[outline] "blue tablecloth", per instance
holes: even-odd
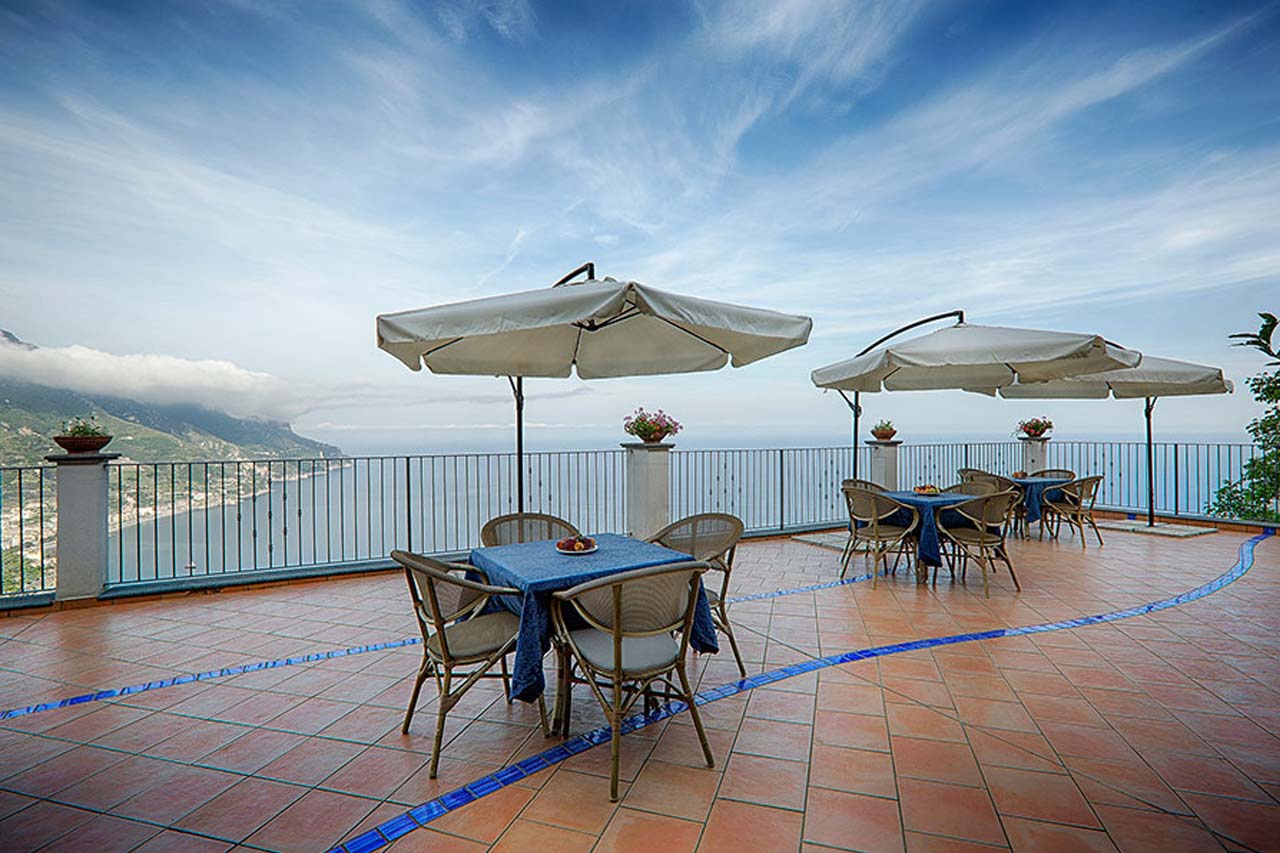
[[[1026,509],[1026,519],[1028,524],[1039,521],[1041,514],[1041,505],[1046,496],[1053,497],[1056,491],[1051,488],[1071,482],[1069,478],[1037,477],[1011,478],[1024,492],[1024,502]]]
[[[941,566],[941,547],[936,515],[938,510],[972,499],[973,495],[953,493],[943,493],[936,495],[926,495],[918,494],[913,491],[890,491],[885,494],[899,502],[914,507],[920,514],[920,523],[917,530],[918,538],[918,563],[929,566]],[[901,513],[902,518],[893,520],[892,523],[909,523],[906,518],[906,513]]]
[[[518,602],[513,595],[491,600],[491,606],[498,601],[521,617],[512,676],[512,695],[524,701],[536,701],[545,688],[542,658],[549,647],[549,597],[552,592],[566,589],[587,581],[629,570],[690,560],[691,556],[658,545],[615,534],[594,535],[599,549],[590,555],[564,555],[556,552],[552,541],[530,542],[471,550],[470,563],[484,571],[492,584],[517,588],[524,594]],[[700,588],[690,643],[697,652],[718,653],[718,643],[705,590]]]

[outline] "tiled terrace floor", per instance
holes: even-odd
[[[608,803],[608,746],[597,747],[412,830],[389,847],[394,850],[845,850],[1230,850],[1280,849],[1280,542],[1259,543],[1253,568],[1242,579],[1195,602],[1107,624],[924,649],[830,667],[702,706],[718,766],[703,767],[687,713],[625,736],[622,802]],[[549,746],[528,706],[507,707],[496,687],[478,687],[453,714],[439,780],[427,779],[432,703],[425,696],[410,736],[398,726],[420,650],[412,646],[176,686],[12,718],[0,726],[0,850],[114,851],[326,850],[414,806]],[[0,619],[0,709],[226,666],[413,636],[402,577],[384,575]],[[752,672],[870,646],[1113,611],[1187,591],[1231,568],[1245,536],[1222,532],[1186,542],[1112,533],[1104,549],[1030,541],[1012,546],[1024,592],[1015,595],[1006,573],[998,574],[986,601],[979,582],[916,587],[910,575],[739,604],[732,612]],[[809,545],[774,539],[741,547],[735,585],[739,594],[799,587],[836,578],[837,555]],[[733,681],[737,671],[727,653],[697,661],[703,688]],[[575,733],[600,723],[586,692],[575,703]]]

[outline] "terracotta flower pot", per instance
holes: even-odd
[[[53,441],[69,453],[90,453],[99,451],[103,448],[112,440],[112,436],[55,436]]]
[[[668,434],[666,433],[662,433],[651,437],[643,438],[642,441],[647,444],[658,444],[665,440]]]
[[[897,432],[896,430],[873,430],[872,434],[877,440],[884,441],[888,441],[893,439]]]

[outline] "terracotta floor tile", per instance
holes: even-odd
[[[525,818],[597,835],[603,830],[617,807],[609,801],[609,780],[598,776],[560,769],[538,791],[523,814]],[[620,781],[619,792],[620,800],[628,795],[628,786]]]
[[[169,830],[163,830],[135,849],[134,853],[225,853],[233,847],[227,842],[204,838],[186,833]]]
[[[981,766],[1003,766],[1050,772],[1066,772],[1047,740],[1037,734],[1004,731],[992,732],[972,729],[968,732],[970,745]]]
[[[1276,831],[1280,824],[1280,807],[1273,803],[1258,803],[1199,794],[1187,793],[1182,797],[1211,830],[1259,850],[1280,850],[1280,835]]]
[[[203,757],[200,761],[201,765],[223,770],[245,774],[253,773],[304,741],[303,736],[263,729],[251,729],[235,740]]]
[[[814,731],[814,742],[832,746],[889,751],[888,728],[885,717],[878,716],[827,711],[819,711],[816,716]]]
[[[881,715],[884,713],[884,700],[881,688],[871,685],[841,683],[824,680],[820,683],[817,694],[817,709],[850,713]]]
[[[635,851],[661,851],[665,853],[692,853],[696,848],[703,829],[703,824],[635,810],[623,807],[616,811],[594,849],[594,853],[631,853]]]
[[[1221,851],[1223,845],[1195,819],[1148,810],[1099,805],[1096,809],[1111,840],[1122,853],[1167,853],[1171,851]]]
[[[46,801],[40,801],[11,815],[0,822],[0,839],[4,839],[5,849],[20,851],[34,850],[62,836],[95,817],[93,812],[61,805]]]
[[[957,743],[965,743],[964,729],[954,718],[932,708],[921,707],[916,704],[898,704],[890,702],[887,709],[888,727],[891,734],[904,736],[904,738],[927,738],[933,740],[953,740]]]
[[[756,689],[751,692],[746,712],[746,716],[797,723],[808,725],[812,723],[814,712],[814,696],[806,694],[778,690]]]
[[[888,799],[819,788],[811,788],[809,794],[804,825],[804,840],[818,844],[873,853],[895,853],[904,849],[902,824],[897,801]]]
[[[126,853],[133,850],[160,831],[160,827],[106,815],[98,815],[58,838],[54,845],[60,853]]]
[[[180,771],[181,765],[141,756],[131,756],[80,782],[59,792],[56,799],[64,803],[100,811],[107,811],[112,807],[142,792],[162,784]]]
[[[806,725],[747,717],[743,721],[734,744],[733,751],[791,760],[807,760],[813,728]]]
[[[585,853],[591,851],[597,840],[596,836],[519,818],[511,825],[494,846],[489,849],[494,853],[525,853],[532,850],[553,850],[568,853]]]
[[[854,749],[814,744],[809,769],[809,785],[882,797],[896,798],[897,794],[893,757],[888,753],[871,750]]]
[[[278,757],[258,770],[256,775],[272,779],[311,786],[317,785],[363,751],[362,745],[320,738],[309,738]]]
[[[1226,760],[1204,756],[1147,750],[1141,755],[1169,786],[1180,791],[1186,791],[1265,802],[1271,802],[1271,798]]]
[[[991,853],[1009,848],[1002,846],[996,846],[964,841],[958,839],[909,831],[904,834],[907,853]],[[818,848],[814,848],[813,853],[824,853]]]
[[[533,814],[520,814],[534,796],[531,790],[515,786],[509,786],[469,804],[462,808],[444,815],[432,822],[432,827],[440,831],[489,844],[495,842],[518,815],[530,819],[537,819]]]
[[[82,745],[57,755],[41,764],[7,778],[4,782],[5,788],[20,793],[41,797],[48,797],[123,761],[127,756],[118,752]]]
[[[247,838],[248,844],[289,853],[327,849],[346,837],[349,831],[375,807],[376,801],[313,789]]]
[[[118,815],[146,820],[162,825],[168,825],[217,796],[244,777],[213,769],[179,765],[162,779],[157,779],[155,784],[114,807],[111,811]]]
[[[147,755],[187,762],[194,762],[223,747],[245,734],[247,730],[243,727],[214,721],[202,720],[199,724],[172,736],[144,750]]]
[[[893,737],[891,741],[894,763],[898,775],[971,786],[980,786],[984,785],[982,774],[968,744],[964,744],[915,738]]]
[[[197,833],[236,842],[242,841],[305,794],[306,788],[254,778],[247,778],[240,782],[176,822],[173,827],[190,830]]]
[[[697,768],[663,762],[654,760],[647,763],[621,801],[630,807],[693,820],[704,821],[720,783],[720,770],[710,768]]]
[[[972,697],[959,696],[955,700],[957,709],[956,714],[966,725],[992,729],[1036,733],[1038,728],[1021,703],[1004,702]]]
[[[1092,828],[1102,828],[1085,798],[1070,776],[1016,769],[991,767],[985,770],[986,781],[1000,815],[1010,815]]]
[[[1117,850],[1104,831],[1014,817],[1006,817],[1003,822],[1014,852],[1027,851],[1031,853],[1073,853],[1089,851],[1100,853],[1113,853]]]
[[[428,763],[428,757],[417,753],[372,746],[350,760],[321,783],[324,788],[376,799],[384,799],[389,796],[407,780]]]
[[[736,753],[731,755],[724,769],[724,775],[716,796],[764,805],[800,810],[804,809],[807,770],[806,763]],[[817,745],[815,751],[822,749],[834,749]],[[697,819],[703,819],[706,815],[697,815]],[[866,754],[880,756],[880,752]],[[631,797],[637,792],[633,787]],[[668,814],[670,810],[660,809]]]
[[[1005,844],[1005,837],[989,795],[986,790],[911,779],[899,779],[899,790],[905,829],[994,844]]]
[[[697,850],[701,853],[737,853],[749,849],[756,853],[792,853],[799,848],[802,829],[802,815],[796,812],[728,800],[717,800],[712,809]]]
[[[1143,761],[1107,762],[1096,759],[1069,757],[1064,760],[1088,800],[1095,804],[1103,803],[1121,806],[1131,806],[1135,800],[1145,805],[1180,814],[1190,814],[1190,810],[1174,791]]]

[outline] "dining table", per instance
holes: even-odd
[[[691,555],[638,539],[613,533],[594,534],[597,549],[592,553],[568,554],[558,551],[553,540],[527,542],[472,549],[469,564],[484,572],[490,584],[512,587],[520,591],[520,597],[508,595],[492,598],[489,606],[502,606],[519,616],[520,622],[511,677],[511,696],[526,702],[536,701],[545,691],[543,658],[550,645],[550,599],[552,594],[595,579],[631,570],[692,560]],[[697,652],[718,653],[718,642],[705,589],[700,584],[689,645]]]
[[[1056,488],[1072,481],[1070,478],[1054,477],[1011,477],[1010,479],[1022,489],[1024,505],[1026,510],[1026,521],[1028,526],[1040,520],[1042,512],[1042,503],[1046,497],[1054,499]]]
[[[938,513],[952,506],[972,499],[975,495],[952,492],[942,492],[935,494],[920,493],[910,490],[885,491],[885,495],[917,510],[920,519],[917,531],[917,581],[923,583],[927,578],[927,568],[942,565],[940,532],[938,526]],[[891,523],[901,523],[900,519]]]

